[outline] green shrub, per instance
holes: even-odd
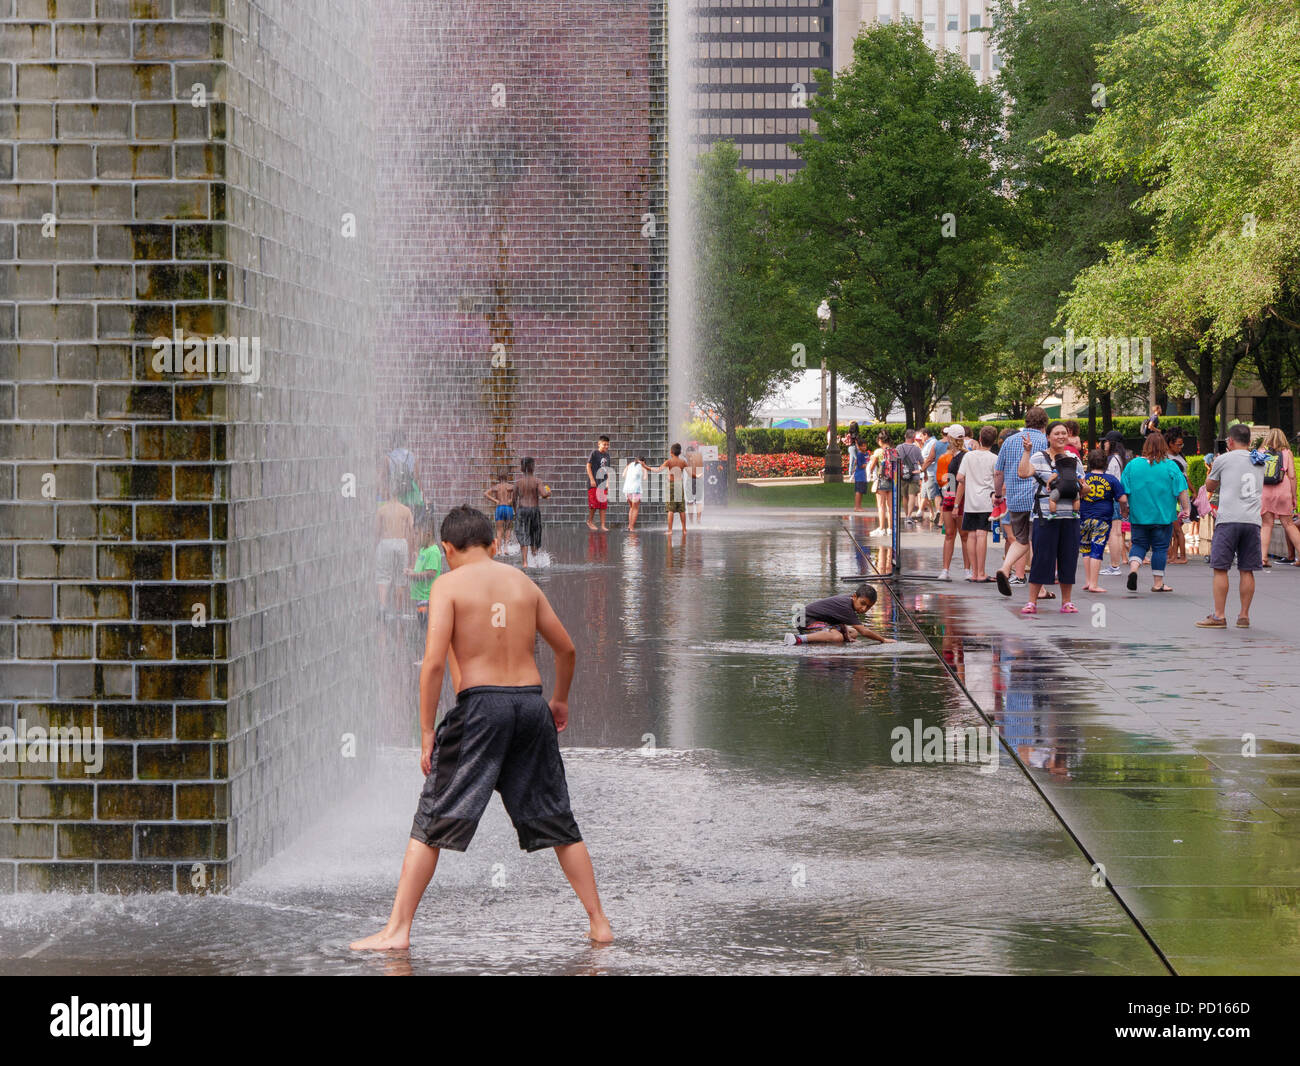
[[[1187,475],[1191,496],[1195,497],[1206,480],[1207,476],[1207,470],[1204,456],[1194,455],[1187,458],[1188,468]]]

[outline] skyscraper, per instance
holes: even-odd
[[[828,0],[715,0],[690,7],[695,57],[691,102],[691,142],[693,151],[700,153],[719,140],[733,140],[741,151],[742,162],[756,179],[783,178],[803,165],[790,148],[811,125],[807,101],[815,89],[813,69],[832,69],[833,4]]]

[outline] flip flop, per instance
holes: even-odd
[[[1136,592],[1137,590],[1137,570],[1132,570],[1129,574],[1126,582],[1126,586],[1129,591]]]
[[[1172,587],[1167,585],[1162,586],[1158,587],[1153,586],[1151,590],[1153,592],[1161,592],[1161,593],[1174,591]]]
[[[1079,613],[1078,608],[1071,602],[1066,602],[1061,607],[1059,613],[1066,614],[1075,614]]]
[[[1020,613],[1026,615],[1033,615],[1038,613],[1037,608],[1035,603],[1029,602],[1022,607]]]
[[[1056,599],[1056,596],[1052,591],[1044,590],[1039,593],[1038,599],[1043,600],[1052,600]]]
[[[1008,576],[1000,570],[996,572],[995,579],[999,593],[1008,597],[1012,595],[1012,592]]]
[[[985,578],[979,579],[972,579],[973,583],[993,583],[994,579],[986,576]]]

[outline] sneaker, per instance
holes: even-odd
[[[1021,587],[1026,585],[1026,580],[1017,576],[1012,575],[1008,580],[1008,584],[1013,587]]]
[[[951,581],[950,573],[948,569],[943,569],[937,574],[937,579],[941,581]]]
[[[967,567],[964,571],[964,577],[967,582],[973,580],[973,571]]]
[[[784,637],[784,644],[788,646],[793,646],[800,643],[799,637],[793,633],[786,633]]]
[[[1122,571],[1118,566],[1108,565],[1100,570],[1099,574],[1103,576],[1118,576]]]
[[[878,537],[884,535],[884,531],[878,528],[869,531],[868,536],[873,537]]]

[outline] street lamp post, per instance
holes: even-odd
[[[842,483],[844,479],[843,466],[837,431],[838,412],[837,407],[837,375],[833,367],[828,369],[829,377],[829,412],[827,424],[827,446],[823,476],[824,483]],[[833,334],[835,329],[834,309],[824,300],[816,311],[825,331]]]

